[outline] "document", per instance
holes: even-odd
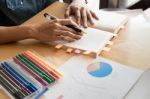
[[[93,59],[88,57],[82,56],[75,56],[68,61],[62,66],[60,67],[60,71],[64,74],[64,78],[63,78],[59,81],[58,81],[56,86],[52,86],[48,89],[51,89],[44,95],[44,99],[92,99],[123,99],[124,97],[136,82],[139,77],[143,71],[135,69],[129,67],[106,59],[101,57],[98,59]]]

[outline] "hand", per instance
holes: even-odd
[[[88,22],[89,21],[91,25],[94,25],[93,18],[97,19],[98,20],[99,19],[95,13],[93,11],[89,10],[85,2],[85,0],[74,0],[69,6],[67,9],[65,14],[65,18],[69,18],[71,16],[69,15],[74,15],[76,19],[78,25],[82,25],[80,24],[83,23],[83,25],[85,28],[89,26],[87,24]]]
[[[77,24],[71,20],[67,19],[59,19],[49,22],[48,20],[48,22],[37,25],[35,25],[32,27],[32,31],[33,30],[31,34],[33,38],[34,38],[43,42],[47,42],[59,40],[69,41],[69,42],[77,40],[81,38],[82,34],[80,33],[75,32],[75,31],[70,28],[69,28],[64,25],[72,25],[77,26]]]

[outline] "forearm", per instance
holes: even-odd
[[[15,26],[13,27],[0,27],[0,44],[12,42],[26,39],[31,38],[31,34],[30,36],[31,32],[31,30],[29,26]]]

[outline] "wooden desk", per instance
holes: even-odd
[[[141,22],[140,20],[135,20],[131,19],[124,30],[120,31],[119,35],[112,41],[114,41],[114,45],[110,47],[113,49],[109,52],[102,52],[101,56],[105,57],[123,64],[128,65],[139,68],[143,69],[149,67],[150,61],[150,33],[148,33],[150,30],[150,24],[148,23]],[[57,66],[61,65],[63,63],[68,59],[74,55],[71,55],[67,54],[62,50],[56,51],[53,47],[45,44],[42,44],[37,41],[28,40],[24,40],[17,43],[8,44],[0,45],[0,61],[10,58],[15,55],[22,52],[27,50],[32,49],[44,56],[49,56],[53,58]],[[23,24],[37,24],[47,20],[43,17],[43,13],[47,12],[58,17],[63,18],[63,15],[67,6],[67,4],[60,3],[56,2],[32,18],[30,19],[26,22]]]
[[[109,52],[102,52],[101,56],[112,60],[118,62],[122,64],[129,65],[136,68],[144,69],[150,67],[150,32],[149,34],[150,28],[150,24],[139,20],[133,19],[131,19],[124,30],[120,31],[119,35],[114,39],[113,38],[114,44],[113,46],[109,46],[113,49]],[[32,40],[26,40],[16,43],[2,45],[0,45],[0,61],[10,58],[16,55],[16,54],[24,52],[24,51],[32,49],[33,50],[44,56],[51,57],[52,62],[57,66],[59,66],[65,62],[74,55],[72,54],[66,54],[65,51],[61,50],[57,51],[51,46],[44,44],[39,43],[38,41]],[[63,15],[67,6],[68,5],[64,4],[56,2],[57,3],[55,3],[44,10],[23,24],[37,24],[47,20],[43,17],[43,13],[47,12],[58,17],[63,18]]]

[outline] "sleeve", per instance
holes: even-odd
[[[4,8],[5,4],[5,0],[0,0],[0,10],[2,10]]]
[[[22,23],[37,13],[39,8],[41,8],[41,5],[37,5],[39,4],[36,2],[38,0],[0,0],[0,10],[15,23],[17,24],[21,24]]]
[[[150,6],[150,0],[140,0],[142,1],[149,4]]]

